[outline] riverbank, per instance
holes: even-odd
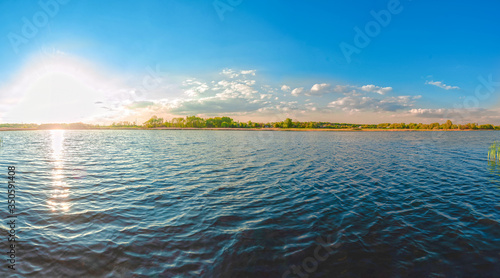
[[[489,131],[496,131],[492,130],[479,129],[475,130],[469,129],[401,129],[340,129],[314,128],[182,128],[172,127],[150,128],[133,128],[105,127],[102,128],[93,128],[79,129],[73,128],[51,129],[25,128],[0,128],[0,131],[29,131],[52,130],[204,130],[227,131],[306,131],[304,132],[311,131],[333,132],[337,131],[348,132],[409,132],[432,131],[482,131],[480,130]]]

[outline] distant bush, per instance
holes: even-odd
[[[494,129],[494,128],[491,124],[487,124],[485,125],[481,125],[480,124],[479,129]]]

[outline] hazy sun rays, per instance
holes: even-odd
[[[51,55],[38,55],[29,60],[22,70],[14,75],[12,80],[0,87],[10,98],[11,105],[7,107],[5,113],[0,120],[3,118],[18,122],[33,122],[35,118],[37,123],[57,123],[84,122],[96,115],[102,114],[107,111],[95,103],[108,99],[117,88],[121,89],[122,85],[115,75],[107,72],[98,65],[84,59],[62,53]]]

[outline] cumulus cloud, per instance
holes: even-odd
[[[411,116],[419,118],[424,118],[427,122],[431,121],[440,122],[450,119],[452,122],[460,124],[471,123],[498,123],[500,120],[500,109],[470,108],[439,108],[435,109],[421,108],[415,108],[409,110],[404,116]]]
[[[292,88],[286,85],[282,85],[281,90],[284,92],[290,92],[291,89]]]
[[[308,94],[311,95],[321,95],[332,92],[331,91],[330,89],[331,85],[329,84],[324,83],[320,84],[314,84],[310,90]]]
[[[193,80],[188,79],[183,82],[183,86],[188,87],[183,93],[190,97],[195,97],[200,95],[207,91],[209,88],[207,84],[199,81]]]
[[[234,78],[239,76],[239,74],[233,70],[231,69],[224,69],[221,74],[226,76],[230,78]]]
[[[302,87],[298,88],[296,88],[290,93],[294,96],[298,96],[304,92],[304,88]]]
[[[305,94],[308,95],[315,96],[319,96],[331,93],[354,94],[361,95],[365,93],[376,93],[382,95],[384,95],[392,91],[394,89],[391,87],[382,87],[374,85],[365,85],[361,86],[349,85],[337,85],[333,88],[330,84],[324,83],[319,84],[314,84],[310,90]]]
[[[356,111],[371,112],[390,111],[399,111],[412,106],[414,102],[419,96],[395,96],[389,97],[383,96],[392,91],[392,87],[382,87],[374,85],[355,86],[351,85],[333,85],[326,83],[316,83],[309,89],[298,87],[294,89],[287,85],[282,85],[276,88],[265,84],[259,84],[252,78],[256,71],[237,71],[230,69],[226,69],[221,72],[222,79],[209,82],[203,82],[190,79],[183,83],[188,87],[185,93],[191,98],[187,99],[178,99],[169,102],[163,107],[171,113],[180,115],[199,114],[211,115],[229,113],[237,114],[254,112],[272,115],[287,115],[295,113],[315,112],[325,110],[330,112],[334,109],[351,112]],[[290,92],[292,96],[299,96],[303,95],[318,96],[336,93],[345,95],[343,97],[331,102],[327,105],[309,100],[305,102],[289,101],[286,96],[278,99],[278,91]],[[369,96],[370,92],[379,95],[379,98]]]
[[[409,113],[419,117],[436,118],[441,118],[448,114],[451,112],[446,109],[431,109],[419,108],[415,108],[410,110],[409,109]]]
[[[491,110],[480,108],[475,108],[467,109],[463,108],[457,109],[451,109],[443,108],[435,109],[419,108],[415,108],[410,110],[409,109],[409,113],[414,116],[425,118],[445,119],[468,119],[473,118],[477,119],[479,118],[486,117],[490,118],[496,116],[498,116],[498,112]]]
[[[230,78],[234,78],[242,76],[242,75],[245,76],[247,75],[254,76],[256,75],[256,70],[242,70],[238,71],[231,69],[225,69],[220,73]]]
[[[263,101],[249,101],[248,99],[236,97],[232,98],[211,97],[209,98],[200,99],[194,100],[185,100],[181,101],[170,107],[169,112],[176,114],[181,114],[185,115],[198,114],[202,113],[208,115],[230,113],[234,113],[249,112],[258,110],[262,105]]]
[[[426,81],[426,83],[424,84],[433,85],[439,87],[446,90],[460,89],[460,87],[456,86],[452,86],[444,84],[442,81]]]
[[[256,74],[256,70],[243,70],[239,72],[243,75],[250,75],[255,76]]]
[[[385,111],[395,111],[404,109],[412,106],[416,97],[410,96],[403,96],[389,97],[381,99],[364,96],[345,96],[329,103],[327,107],[333,108],[340,109],[344,111],[352,112],[363,111],[372,111],[376,112]]]
[[[246,98],[252,98],[257,96],[258,92],[253,86],[253,82],[237,81],[233,81],[223,80],[218,82],[216,86],[211,89],[214,91],[220,91],[216,94],[222,99],[239,97]]]
[[[181,98],[167,102],[163,107],[171,113],[181,115],[199,114],[212,115],[230,113],[236,114],[252,112],[266,106],[273,105],[270,101],[273,97],[274,89],[267,85],[261,85],[251,78],[257,74],[255,70],[236,71],[231,69],[225,69],[220,74],[224,77],[220,80],[214,80],[210,82],[189,82],[192,87],[187,90],[197,92],[202,91],[206,93],[202,94],[199,93],[190,95],[193,97],[186,99]]]
[[[339,85],[320,82],[309,84],[294,88],[284,84],[273,86],[256,80],[256,70],[243,70],[225,69],[214,79],[179,78],[176,82],[178,90],[164,89],[164,94],[157,97],[146,95],[137,98],[135,88],[124,88],[113,96],[124,95],[111,101],[105,99],[96,101],[94,105],[109,109],[103,117],[117,122],[124,118],[144,120],[154,115],[166,117],[193,115],[213,116],[218,115],[240,116],[244,115],[254,118],[262,117],[277,121],[287,117],[296,117],[302,115],[309,117],[324,116],[334,112],[364,112],[371,113],[390,112],[383,115],[392,115],[396,117],[431,118],[440,118],[447,117],[452,112],[445,109],[436,109],[416,108],[415,103],[420,96],[399,96],[392,94],[393,88],[380,86],[372,84],[362,85]],[[470,115],[483,118],[487,117],[492,118],[494,114],[484,111],[469,111]],[[301,98],[293,98],[298,96],[312,96]],[[350,113],[348,117],[356,117]]]
[[[351,92],[355,92],[355,87],[347,85],[336,85],[333,91],[337,93],[343,93],[345,94]]]
[[[374,85],[365,85],[361,87],[361,91],[362,90],[366,92],[370,92],[377,93],[383,95],[392,91],[392,87],[381,87]]]

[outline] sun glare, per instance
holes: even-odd
[[[21,73],[12,89],[15,90],[15,95],[21,96],[16,106],[7,113],[9,119],[13,119],[18,122],[53,123],[61,123],[80,122],[102,111],[95,103],[103,99],[103,78],[87,63],[79,59],[68,57],[64,55],[53,55],[53,57],[44,57],[34,61],[27,69]]]

